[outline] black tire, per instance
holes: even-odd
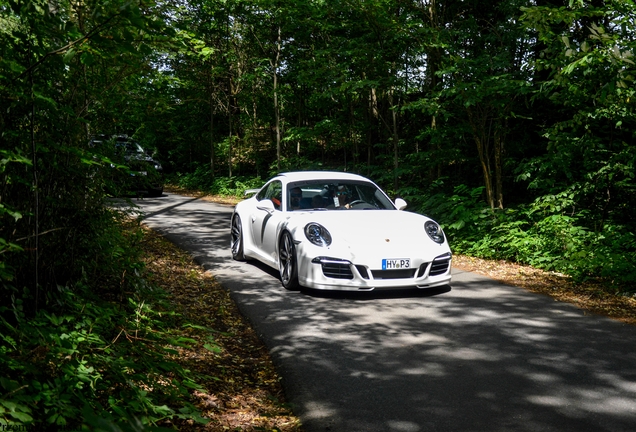
[[[163,186],[159,186],[161,187],[151,188],[148,191],[148,196],[151,197],[161,197],[163,194]]]
[[[279,242],[279,270],[282,283],[285,288],[289,290],[294,290],[299,289],[298,272],[295,245],[292,237],[289,232],[285,231],[281,236]]]
[[[232,219],[231,230],[231,250],[233,259],[239,261],[245,261],[243,239],[242,227],[241,220],[238,214],[235,214]]]

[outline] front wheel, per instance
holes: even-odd
[[[235,214],[232,220],[231,229],[231,250],[233,259],[239,261],[244,261],[245,259],[244,252],[243,237],[241,220],[238,214]]]
[[[284,287],[289,290],[299,289],[298,272],[295,245],[292,237],[289,232],[284,232],[281,237],[279,243],[279,268],[281,280]]]

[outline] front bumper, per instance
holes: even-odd
[[[311,257],[299,253],[299,281],[302,286],[315,289],[350,291],[368,291],[385,288],[416,288],[423,289],[449,285],[451,278],[451,265],[452,257],[450,252],[445,252],[429,259],[423,258],[411,258],[411,265],[408,269],[384,270],[369,264],[373,262],[377,263],[378,259],[372,260],[356,259],[345,259],[322,255]]]

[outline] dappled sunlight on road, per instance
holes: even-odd
[[[496,284],[487,296],[489,280],[454,284],[451,292],[439,296],[369,300],[370,294],[360,301],[350,298],[299,296],[274,287],[262,298],[262,291],[241,290],[244,301],[256,308],[264,303],[281,302],[280,310],[271,310],[266,324],[276,323],[279,333],[269,343],[275,355],[308,365],[342,384],[338,386],[352,391],[332,395],[327,384],[322,387],[322,393],[308,398],[315,401],[332,402],[344,423],[349,416],[380,408],[383,395],[399,395],[401,407],[393,408],[392,413],[400,412],[404,419],[419,418],[418,423],[434,421],[435,429],[447,425],[455,430],[626,430],[636,423],[636,394],[628,385],[622,389],[600,377],[598,371],[611,372],[619,362],[626,362],[619,375],[614,375],[614,382],[631,383],[636,377],[636,356],[625,344],[625,338],[611,331],[598,329],[596,319],[584,317],[581,311],[569,305],[556,303],[547,298]],[[378,402],[365,406],[355,388],[375,389]],[[459,406],[467,420],[447,414],[446,408]],[[414,409],[424,402],[423,414],[419,417]],[[317,416],[309,405],[302,411],[313,417]],[[597,421],[590,423],[587,418],[593,412]],[[623,327],[611,323],[610,328],[618,330]],[[385,430],[391,430],[391,423],[387,421]]]
[[[201,207],[199,202],[183,200],[183,204],[165,203],[165,209],[148,207],[147,223],[190,251],[198,262],[212,271],[230,291],[242,310],[256,326],[279,368],[289,397],[308,430],[349,431],[628,431],[636,427],[636,350],[634,346],[634,328],[603,318],[586,316],[577,307],[504,285],[469,272],[455,271],[451,290],[354,293],[294,292],[283,289],[276,271],[258,263],[232,261],[229,252],[230,207]]]

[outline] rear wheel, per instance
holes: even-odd
[[[163,186],[155,186],[157,187],[152,187],[148,189],[148,196],[151,197],[161,197],[163,193]]]
[[[299,289],[298,270],[296,257],[295,246],[292,236],[289,232],[284,232],[281,237],[279,243],[279,268],[281,280],[284,287],[289,290]]]
[[[243,237],[241,220],[238,214],[235,214],[232,220],[231,229],[231,250],[233,259],[239,261],[245,261],[243,242]]]

